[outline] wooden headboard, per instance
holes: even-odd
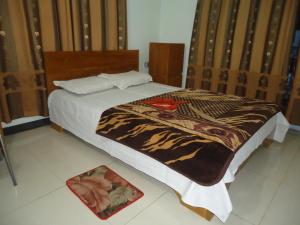
[[[57,88],[53,83],[54,80],[68,80],[78,78],[85,77],[102,73],[115,73],[126,72],[132,70],[138,71],[139,59],[138,50],[121,50],[117,51],[79,51],[81,52],[72,51],[44,52],[45,70],[47,89],[49,95],[53,90]]]

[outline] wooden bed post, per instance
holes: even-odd
[[[57,131],[59,132],[63,132],[65,130],[63,128],[55,123],[51,122],[51,127]]]
[[[175,191],[176,194],[179,199],[181,204],[185,207],[197,214],[201,216],[203,218],[209,221],[213,218],[214,214],[207,209],[199,207],[194,207],[187,204],[182,201],[181,196],[178,192]]]
[[[273,140],[271,139],[265,139],[262,144],[262,146],[266,148],[270,147],[270,146],[273,142]]]

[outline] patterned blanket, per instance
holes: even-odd
[[[97,128],[97,134],[111,139],[128,146],[157,160],[194,181],[202,185],[208,186],[217,183],[224,175],[234,155],[249,138],[269,119],[279,111],[279,107],[273,103],[260,100],[254,100],[242,97],[212,93],[207,91],[186,89],[148,98],[117,106],[106,110],[102,115]]]

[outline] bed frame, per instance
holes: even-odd
[[[122,50],[118,51],[96,51],[74,52],[67,51],[65,52],[45,52],[44,55],[47,89],[48,95],[57,88],[53,83],[54,80],[66,80],[90,76],[98,74],[102,72],[105,73],[115,73],[126,72],[132,70],[138,71],[139,59],[139,54],[138,50]],[[197,207],[193,207],[184,203],[181,199],[181,196],[176,192],[181,204],[204,218],[210,221],[214,214],[205,208]],[[53,128],[60,132],[64,130],[62,127],[54,123],[51,123]],[[270,142],[268,140],[264,145],[269,147]]]
[[[45,52],[44,55],[45,69],[47,90],[48,94],[57,88],[53,83],[54,80],[68,80],[78,78],[85,77],[102,73],[115,73],[126,72],[132,70],[138,71],[139,66],[139,54],[138,50],[120,50],[118,51],[69,51]]]

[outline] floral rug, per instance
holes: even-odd
[[[101,219],[105,220],[124,208],[141,198],[144,194],[138,189],[116,173],[107,167],[103,165],[96,168],[67,180],[66,184],[70,189],[85,205]]]

